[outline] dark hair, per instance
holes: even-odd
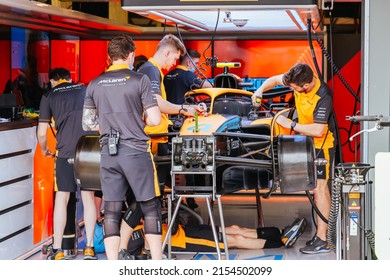
[[[143,55],[139,55],[135,57],[134,60],[133,67],[134,65],[134,71],[137,71],[144,63],[148,61],[147,57]]]
[[[70,71],[68,69],[64,68],[54,68],[49,71],[49,80],[54,79],[52,80],[58,81],[62,79],[66,80],[70,80],[71,79],[70,75]]]
[[[132,39],[129,35],[123,34],[125,35],[120,35],[116,36],[109,42],[108,47],[108,56],[110,57],[111,61],[115,61],[121,59],[125,60],[128,57],[129,53],[134,52],[135,50],[135,44]]]
[[[300,87],[302,87],[304,84],[312,82],[314,74],[312,70],[309,65],[303,63],[299,63],[295,65],[294,65],[288,72],[283,75],[283,83],[288,86],[289,85],[293,83]]]
[[[189,58],[187,57],[191,57],[192,59],[196,58],[200,58],[201,56],[199,52],[193,49],[187,49],[187,50],[186,54],[180,57],[180,63],[181,63],[185,60]]]
[[[159,48],[170,47],[181,52],[179,53],[183,56],[186,52],[184,44],[180,41],[180,39],[175,36],[171,34],[168,34],[163,37],[158,44],[157,49],[157,50],[161,49]]]

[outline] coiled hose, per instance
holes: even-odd
[[[340,204],[342,204],[342,198],[341,193],[343,184],[351,184],[351,175],[347,172],[341,172],[339,169],[339,172],[336,176],[333,182],[332,187],[331,202],[328,223],[327,240],[330,246],[332,251],[336,251],[337,231],[336,232],[337,225],[337,221],[339,213],[340,208]],[[351,221],[353,222],[363,231],[371,250],[371,259],[376,260],[378,259],[375,253],[375,236],[374,232],[370,229],[365,229],[353,219],[347,209],[344,209],[344,213],[346,213]]]
[[[375,252],[375,236],[373,231],[371,230],[364,230],[364,233],[370,246],[371,252],[371,257],[373,260],[377,260],[378,259]]]
[[[341,197],[341,191],[342,185],[344,181],[344,177],[340,175],[337,175],[335,179],[333,180],[331,196],[331,202],[329,216],[328,221],[327,240],[330,246],[332,251],[336,251],[336,249],[337,233],[336,228],[340,205]]]

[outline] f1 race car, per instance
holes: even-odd
[[[315,189],[316,177],[314,158],[313,138],[299,135],[290,135],[290,131],[278,125],[275,121],[280,114],[285,114],[289,111],[287,102],[263,102],[260,109],[254,110],[252,106],[251,97],[253,93],[245,90],[228,88],[209,88],[191,91],[186,93],[186,99],[190,104],[201,106],[208,114],[187,118],[182,121],[174,120],[172,128],[173,132],[169,133],[172,146],[170,156],[155,157],[156,164],[170,164],[172,177],[172,191],[211,192],[215,195],[233,192],[244,189],[267,189],[271,192],[278,188],[284,193]],[[95,189],[100,187],[99,176],[100,151],[97,136],[87,136],[80,139],[74,160],[76,181],[85,189]],[[189,185],[180,186],[175,183],[180,174],[191,175],[196,179]],[[280,98],[280,93],[272,93],[267,96]]]
[[[290,131],[278,125],[275,121],[279,114],[285,113],[289,110],[281,110],[285,105],[277,102],[270,108],[270,104],[259,110],[253,110],[251,99],[252,93],[245,90],[220,88],[192,90],[185,95],[190,103],[202,105],[208,114],[192,118],[185,119],[179,131],[178,135],[172,138],[172,173],[181,174],[199,174],[211,172],[216,177],[215,186],[216,193],[228,193],[243,189],[253,189],[260,188],[273,190],[279,187],[283,193],[315,189],[316,176],[314,162],[314,149],[311,137],[295,135],[289,135]],[[199,190],[199,186],[187,186],[184,190],[195,191]]]

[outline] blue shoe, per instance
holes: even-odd
[[[296,218],[298,219],[295,219],[291,226],[290,226],[285,229],[281,239],[284,244],[286,248],[292,247],[305,230],[307,225],[307,222],[305,218],[300,219]]]
[[[308,245],[300,249],[300,252],[306,254],[312,254],[325,253],[330,252],[330,247],[327,242],[320,239],[319,237],[315,236]]]

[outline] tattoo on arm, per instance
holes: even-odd
[[[97,111],[96,109],[84,109],[83,111],[82,126],[85,131],[96,131],[99,129],[99,125]]]

